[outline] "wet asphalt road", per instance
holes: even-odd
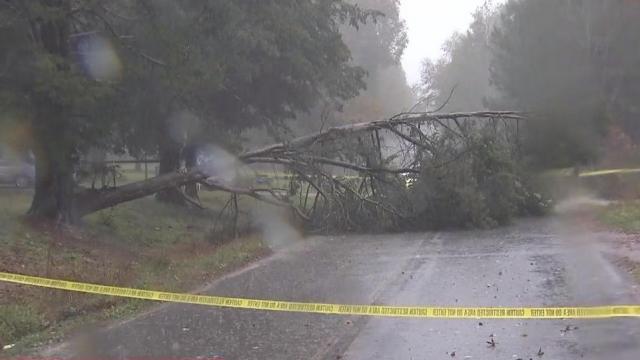
[[[394,235],[318,237],[298,242],[277,252],[271,257],[216,282],[202,292],[217,295],[317,302],[405,305],[480,306],[570,306],[639,303],[637,288],[611,264],[606,246],[600,239],[601,235],[562,226],[558,217],[540,220],[527,220],[508,228],[479,232],[454,232]],[[640,319],[582,320],[438,320],[349,317],[226,309],[173,304],[160,306],[145,314],[47,351],[47,355],[81,355],[113,358],[134,357],[193,357],[218,355],[226,359],[550,359],[587,359],[640,360]],[[492,334],[497,345],[489,348],[486,343]],[[537,356],[540,348],[545,355]]]

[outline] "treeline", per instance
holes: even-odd
[[[523,146],[528,164],[538,168],[563,167],[595,163],[605,155],[605,148],[619,150],[623,142],[628,150],[640,139],[638,120],[640,114],[640,52],[640,2],[621,0],[512,0],[498,6],[487,3],[475,12],[473,22],[466,33],[454,35],[444,46],[445,56],[437,61],[425,61],[420,91],[427,108],[433,108],[445,102],[453,88],[454,94],[443,111],[455,111],[481,108],[497,110],[502,109],[517,109],[530,112],[532,121],[528,121],[522,130]]]

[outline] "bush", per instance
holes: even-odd
[[[469,139],[468,151],[461,157],[459,146],[445,141],[440,144],[440,158],[427,160],[423,165],[423,169],[414,186],[410,189],[412,202],[412,215],[409,221],[412,227],[416,229],[490,227],[507,224],[517,215],[537,215],[545,213],[548,205],[541,195],[531,189],[524,172],[520,169],[509,146],[493,137],[480,135],[475,139]]]

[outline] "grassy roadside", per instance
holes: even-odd
[[[601,223],[615,230],[627,233],[640,233],[640,201],[629,201],[609,206],[600,213],[598,217]]]
[[[88,216],[83,227],[60,230],[43,227],[35,228],[23,220],[22,216],[28,207],[31,197],[31,192],[0,188],[0,271],[11,272],[88,282],[171,291],[189,291],[230,271],[267,254],[268,250],[259,236],[246,236],[229,242],[215,242],[210,234],[214,212],[205,210],[189,210],[160,204],[149,198],[132,202]],[[28,353],[41,345],[52,343],[90,324],[129,316],[154,304],[149,302],[75,293],[0,283],[0,357]],[[214,207],[225,199],[209,196],[206,204]],[[2,346],[13,345],[11,349],[2,351]]]
[[[611,205],[605,208],[597,214],[597,218],[598,222],[610,230],[624,233],[630,235],[638,235],[633,237],[636,240],[626,240],[633,242],[627,246],[639,246],[640,242],[640,200],[634,200],[632,201],[626,201]],[[621,257],[616,264],[621,267],[624,271],[628,272],[636,282],[640,283],[640,262],[630,257]]]

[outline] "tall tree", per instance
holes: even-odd
[[[455,111],[483,108],[495,109],[516,108],[536,113],[536,120],[527,122],[524,132],[525,150],[533,164],[540,166],[564,166],[595,161],[601,153],[601,140],[608,129],[623,128],[628,136],[638,138],[637,126],[632,125],[640,110],[634,105],[640,93],[640,78],[637,71],[640,60],[635,50],[640,40],[632,29],[639,29],[640,5],[625,1],[587,0],[553,1],[549,0],[518,0],[496,7],[486,4],[477,10],[472,23],[466,33],[453,35],[444,45],[445,55],[437,61],[425,60],[420,91],[427,109],[434,109],[446,102],[453,89],[453,95],[442,110]]]
[[[539,166],[566,166],[594,161],[598,155],[599,141],[606,128],[605,95],[597,74],[597,69],[585,31],[587,20],[576,11],[573,1],[540,0],[536,1],[511,1],[506,4],[500,18],[500,24],[493,35],[493,50],[492,79],[501,91],[512,99],[520,108],[537,114],[536,121],[527,122],[525,144],[533,162]]]
[[[583,31],[593,59],[601,86],[605,94],[607,112],[613,125],[623,128],[628,136],[636,141],[640,141],[640,129],[637,125],[637,119],[640,114],[640,109],[637,105],[640,94],[640,54],[637,50],[640,46],[640,38],[636,35],[640,30],[640,3],[634,1],[618,0],[609,1],[603,0],[587,0],[573,4],[575,11],[585,19]]]
[[[352,55],[351,64],[361,67],[367,73],[363,79],[367,87],[359,95],[345,102],[336,102],[326,98],[321,99],[321,103],[308,114],[299,114],[299,120],[290,124],[293,133],[298,134],[308,133],[336,125],[352,122],[367,121],[389,117],[410,107],[414,101],[414,96],[406,80],[405,74],[400,64],[401,57],[407,45],[406,23],[400,18],[399,9],[401,3],[397,0],[353,0],[349,2],[362,8],[381,13],[376,19],[356,27],[344,25],[340,28],[342,36]]]
[[[87,70],[82,67],[83,61],[95,55],[96,48],[79,46],[76,36],[83,33],[103,29],[100,25],[93,24],[89,26],[82,21],[73,21],[78,15],[80,3],[62,0],[42,0],[29,2],[17,1],[7,1],[0,3],[0,52],[4,66],[1,83],[2,95],[0,99],[3,108],[18,116],[19,122],[12,124],[28,128],[30,145],[35,155],[36,165],[35,193],[29,213],[34,216],[66,221],[71,220],[74,204],[73,167],[77,159],[79,150],[87,147],[104,131],[108,130],[109,125],[100,115],[101,101],[111,93],[112,87],[110,79],[104,78],[98,79],[86,76]]]
[[[500,8],[493,6],[487,2],[473,13],[473,22],[465,33],[456,33],[449,38],[443,46],[444,55],[438,60],[424,59],[420,83],[418,89],[421,99],[421,105],[427,110],[433,110],[443,106],[440,111],[458,111],[479,110],[491,107],[488,101],[497,96],[496,89],[491,85],[489,69],[492,57],[490,46],[490,34],[497,19]]]
[[[362,86],[363,70],[348,64],[351,55],[339,35],[339,28],[344,22],[351,26],[363,23],[370,14],[340,1],[320,2],[274,1],[246,2],[219,1],[198,3],[186,2],[189,8],[182,12],[190,14],[181,26],[185,28],[185,40],[195,49],[204,48],[206,53],[192,58],[199,60],[216,59],[209,67],[217,70],[216,82],[210,83],[195,80],[195,87],[176,97],[176,108],[163,117],[172,121],[171,114],[189,112],[196,120],[193,127],[165,124],[160,135],[160,173],[175,171],[180,165],[182,148],[188,164],[194,164],[197,145],[206,142],[215,142],[224,146],[238,146],[237,139],[240,131],[254,127],[279,127],[287,120],[295,118],[296,113],[308,111],[322,96],[340,102],[356,95]],[[164,193],[169,200],[176,200],[175,191],[168,191]],[[181,32],[173,29],[168,36]],[[180,44],[184,41],[169,41]]]
[[[322,93],[339,100],[354,96],[362,86],[363,71],[349,64],[350,54],[339,33],[341,24],[359,25],[375,14],[343,1],[260,1],[238,2],[229,0],[155,1],[142,0],[109,2],[65,0],[13,1],[0,2],[0,42],[2,70],[1,99],[5,113],[16,114],[15,126],[28,125],[36,160],[36,189],[30,214],[64,222],[73,220],[78,205],[73,170],[81,154],[90,146],[148,151],[157,145],[162,159],[162,173],[177,169],[185,137],[201,134],[204,138],[237,132],[244,128],[280,122],[301,110],[310,109]],[[184,128],[184,114],[194,120],[195,131]]]

